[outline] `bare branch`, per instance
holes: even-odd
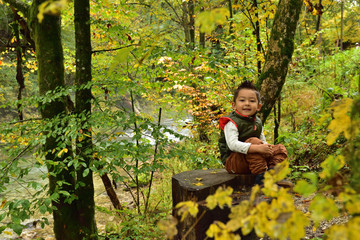
[[[114,51],[119,50],[133,46],[137,46],[140,44],[132,44],[130,45],[124,46],[116,48],[110,49],[109,49],[93,50],[92,53],[93,55],[93,53],[104,52]]]
[[[4,2],[8,3],[10,5],[15,8],[19,11],[23,13],[26,17],[28,17],[30,5],[29,5],[25,3],[20,0],[4,0]]]

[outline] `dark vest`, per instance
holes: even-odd
[[[219,147],[221,156],[221,160],[225,165],[226,160],[229,156],[231,152],[226,143],[224,131],[224,128],[227,122],[232,121],[237,127],[239,132],[239,136],[238,140],[244,142],[251,137],[255,137],[260,138],[262,130],[262,123],[260,118],[256,116],[250,117],[244,116],[234,111],[225,117],[221,117],[219,121],[221,130],[221,133],[219,141]]]

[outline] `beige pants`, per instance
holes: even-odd
[[[285,147],[281,143],[276,145],[272,145],[273,153],[272,155],[266,156],[262,154],[257,153],[241,154],[243,153],[232,152],[227,159],[225,164],[225,168],[229,173],[248,174],[252,174],[257,175],[264,172],[269,168],[273,168],[276,164],[281,162],[287,158],[287,152]],[[262,141],[259,139],[254,137],[244,141],[253,144],[262,144]]]

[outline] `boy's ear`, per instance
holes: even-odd
[[[257,111],[261,111],[260,110],[262,106],[263,105],[259,103],[258,106]]]
[[[235,106],[236,106],[235,102],[232,102],[232,109],[235,110]]]

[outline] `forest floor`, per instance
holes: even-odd
[[[39,224],[34,226],[33,223],[36,222],[36,218],[32,219],[28,224],[28,228],[24,229],[22,234],[18,237],[15,233],[7,238],[2,234],[0,238],[2,240],[18,239],[27,240],[41,239],[48,240],[55,240],[55,238],[52,229],[52,218],[51,214],[46,216],[37,216],[37,220],[41,217],[45,217],[49,219],[50,225],[46,225],[45,228],[41,228]],[[322,222],[319,227],[315,228],[312,224],[306,228],[306,237],[303,239],[323,239],[325,230],[331,226],[346,223],[348,219],[347,215],[340,217],[336,217],[328,221]],[[97,206],[100,206],[110,210],[113,209],[112,205],[107,195],[104,187],[99,177],[95,177],[95,201]],[[110,221],[118,225],[120,218],[100,211],[96,211],[96,220],[99,233],[104,234],[107,225]],[[312,197],[303,197],[293,193],[295,206],[301,211],[305,213],[308,212],[310,202]],[[134,207],[133,200],[129,191],[125,191],[123,186],[119,186],[116,190],[118,196],[122,204],[126,203],[128,207]]]
[[[323,239],[325,231],[332,226],[335,225],[345,224],[348,220],[348,216],[338,216],[340,217],[335,217],[328,221],[322,221],[319,226],[315,228],[313,223],[310,224],[310,226],[306,227],[306,237],[303,239]],[[301,211],[305,213],[309,211],[310,202],[312,198],[313,197],[305,197],[299,196],[296,194],[294,194],[294,203],[297,208]]]

